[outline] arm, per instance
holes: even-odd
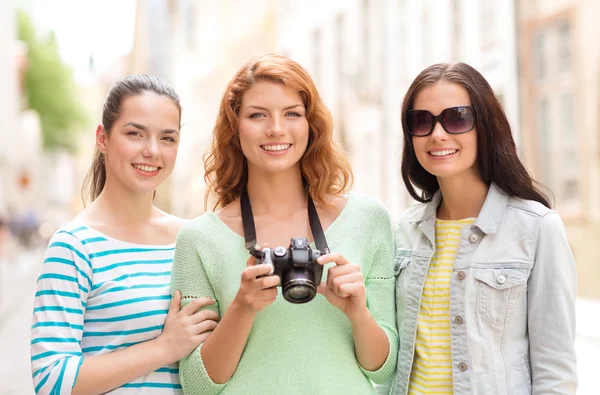
[[[357,359],[362,370],[369,379],[376,383],[382,383],[391,378],[395,370],[398,348],[398,338],[395,321],[393,258],[393,237],[388,212],[383,212],[380,219],[376,224],[377,233],[373,237],[374,252],[367,278],[363,279],[359,266],[347,263],[346,259],[338,254],[329,254],[319,258],[319,263],[336,262],[337,266],[329,268],[327,284],[321,284],[320,291],[333,305],[341,309],[349,319],[352,325]]]
[[[240,289],[215,330],[207,341],[180,362],[180,374],[182,387],[186,393],[218,394],[224,387],[235,371],[240,359],[256,314],[274,301],[277,293],[275,287],[279,282],[279,276],[258,277],[268,273],[270,269],[267,265],[255,265],[256,261],[255,257],[249,257],[246,269],[243,271]],[[179,290],[183,296],[183,305],[187,303],[188,298],[202,295],[214,297],[215,293],[204,269],[202,261],[197,253],[194,242],[198,237],[198,230],[187,227],[179,233],[172,273],[172,291]]]
[[[50,243],[38,283],[34,311],[31,342],[33,379],[36,393],[95,394],[104,393],[176,361],[192,349],[208,335],[208,331],[216,326],[215,317],[207,313],[195,314],[189,310],[179,312],[179,299],[172,302],[163,333],[156,339],[103,355],[83,358],[80,344],[83,332],[85,308],[92,281],[91,265],[80,242],[68,233],[64,232],[56,235]],[[198,306],[213,302],[205,299],[194,302]]]
[[[111,353],[85,358],[79,372],[72,394],[101,394],[121,386],[136,379],[147,375],[165,366],[178,361],[187,355],[206,339],[217,325],[218,315],[215,311],[208,310],[197,312],[198,308],[215,303],[211,298],[197,298],[180,310],[181,293],[176,293],[172,300],[163,331],[159,337]]]
[[[575,394],[577,385],[576,356],[574,347],[575,323],[576,272],[574,259],[568,244],[563,223],[558,215],[553,212],[544,216],[540,221],[538,233],[538,244],[534,265],[528,281],[528,324],[530,348],[530,360],[532,376],[532,394]]]

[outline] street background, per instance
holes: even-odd
[[[183,110],[181,143],[175,172],[157,193],[157,206],[180,217],[192,218],[204,212],[203,153],[209,144],[221,96],[229,79],[251,56],[271,52],[291,57],[309,70],[335,119],[335,137],[349,154],[355,175],[354,189],[380,198],[395,220],[412,202],[404,188],[399,172],[402,143],[399,107],[408,85],[423,68],[438,62],[463,61],[477,68],[489,81],[508,114],[521,157],[533,176],[553,192],[553,207],[562,215],[578,268],[577,345],[581,395],[598,394],[597,366],[600,347],[600,102],[600,0],[107,0],[0,0],[0,394],[32,395],[29,349],[33,296],[45,246],[54,231],[83,208],[79,190],[92,158],[94,133],[108,89],[118,78],[131,73],[152,73],[172,84],[181,97]]]

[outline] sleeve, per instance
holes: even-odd
[[[198,239],[199,232],[193,228],[193,224],[185,226],[180,232],[177,239],[171,277],[171,295],[180,290],[182,297],[182,307],[188,304],[197,297],[211,297],[216,300],[214,291],[205,271],[194,241]],[[180,361],[179,368],[180,382],[185,393],[211,395],[219,394],[228,383],[216,384],[210,379],[203,363],[200,351],[202,344],[195,351]],[[205,308],[214,310],[218,312],[218,302]]]
[[[389,343],[389,350],[387,358],[381,367],[375,371],[370,371],[360,367],[364,374],[372,381],[377,384],[384,384],[392,377],[396,370],[396,366],[398,350],[398,335],[396,325],[395,302],[395,281],[393,264],[394,258],[394,244],[392,227],[389,215],[382,206],[374,216],[376,227],[375,231],[373,260],[365,280],[367,307],[378,324],[386,333]]]
[[[34,305],[31,333],[31,362],[33,382],[36,394],[48,394],[53,393],[70,394],[76,380],[79,369],[83,361],[81,346],[85,311],[93,273],[90,260],[84,252],[83,246],[76,237],[65,231],[59,231],[50,240],[37,284]]]
[[[577,386],[576,355],[574,346],[575,330],[576,271],[574,258],[569,247],[564,226],[558,214],[550,212],[539,221],[537,249],[533,268],[528,281],[528,324],[530,347],[530,359],[532,378],[532,394],[575,394]]]

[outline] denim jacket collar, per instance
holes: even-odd
[[[504,215],[509,200],[509,196],[499,188],[493,181],[490,186],[483,206],[473,226],[477,227],[486,234],[492,234],[496,232],[499,224]],[[433,221],[435,217],[437,209],[441,201],[441,193],[439,189],[434,194],[431,201],[425,205],[421,209],[414,212],[413,217],[409,222],[424,230],[423,227],[429,227],[433,226]]]

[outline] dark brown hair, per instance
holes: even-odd
[[[177,107],[181,118],[181,108],[179,98],[171,86],[158,78],[154,76],[143,74],[136,74],[127,76],[113,84],[107,95],[103,106],[102,119],[102,124],[106,132],[107,136],[109,136],[115,121],[120,115],[122,102],[127,98],[149,92],[170,98]],[[89,198],[90,203],[99,196],[103,189],[106,181],[106,173],[104,155],[96,148],[93,155],[93,162],[85,177],[81,193],[82,199],[84,205]]]
[[[448,82],[460,85],[468,91],[476,115],[477,143],[477,167],[482,180],[489,185],[492,181],[505,192],[510,195],[539,202],[547,207],[551,207],[548,199],[533,180],[519,159],[509,123],[501,105],[487,81],[476,69],[464,63],[442,64],[433,65],[422,71],[413,82],[406,93],[402,107],[402,123],[404,142],[402,161],[402,177],[409,193],[416,200],[422,202],[430,202],[434,193],[439,189],[437,178],[423,168],[417,159],[412,142],[412,138],[408,131],[406,114],[408,110],[412,109],[415,98],[421,90],[442,80]],[[420,188],[421,194],[417,193],[415,187]]]
[[[215,207],[223,207],[239,197],[247,184],[247,163],[241,148],[238,131],[238,117],[243,96],[248,89],[258,82],[265,81],[280,83],[298,92],[304,104],[309,128],[308,146],[300,162],[302,178],[315,202],[326,205],[326,194],[342,195],[352,182],[352,172],[346,156],[333,140],[333,119],[319,95],[314,83],[306,70],[294,61],[282,56],[269,54],[250,59],[236,74],[227,87],[223,96],[213,134],[213,140],[210,148],[205,155],[205,180],[209,188],[205,198],[205,207],[211,191],[216,194],[217,200]]]

